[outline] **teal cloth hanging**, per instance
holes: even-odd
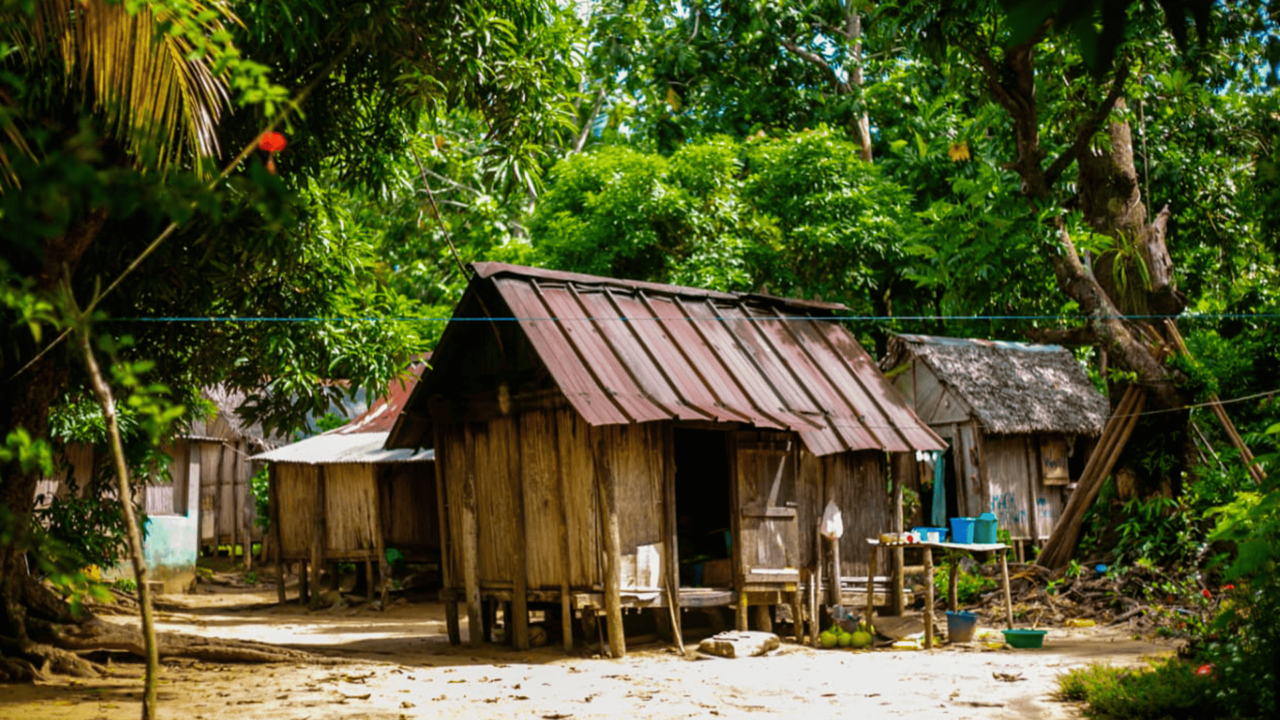
[[[946,503],[946,496],[944,484],[945,470],[945,455],[941,452],[935,452],[932,512],[933,527],[947,527]]]

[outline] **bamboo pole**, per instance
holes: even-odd
[[[1216,394],[1211,394],[1208,399],[1209,407],[1223,428],[1229,439],[1240,455],[1255,483],[1259,484],[1266,479],[1266,473],[1256,462],[1252,453],[1242,439]],[[1171,340],[1179,352],[1191,357],[1190,353],[1174,321],[1166,317],[1165,325]]]
[[[1051,535],[1037,560],[1038,565],[1052,570],[1066,565],[1078,541],[1084,514],[1093,502],[1127,442],[1137,422],[1138,416],[1145,404],[1146,393],[1136,385],[1129,385],[1119,405],[1108,421],[1098,446],[1090,457],[1075,490],[1071,495]]]

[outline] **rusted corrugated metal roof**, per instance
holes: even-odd
[[[567,400],[590,425],[607,425],[678,419],[745,423],[759,427],[795,430],[815,455],[867,449],[902,451],[944,448],[942,440],[920,421],[854,338],[828,316],[841,305],[697,289],[490,263],[474,264],[476,274],[467,293],[477,292],[479,283],[491,283]]]
[[[344,425],[329,432],[340,434],[371,433],[386,433],[390,432],[397,418],[411,396],[414,388],[427,366],[430,355],[428,354],[419,361],[412,364],[409,369],[410,377],[394,380],[389,384],[386,396],[379,398],[363,413]]]

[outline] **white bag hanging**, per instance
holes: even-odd
[[[837,540],[842,537],[844,528],[840,508],[833,502],[829,502],[825,508],[820,527],[820,533],[825,537],[832,540]]]

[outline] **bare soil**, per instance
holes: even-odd
[[[729,660],[679,653],[659,643],[632,648],[624,660],[567,655],[557,646],[521,652],[499,646],[449,646],[441,603],[426,600],[398,601],[383,613],[364,605],[311,612],[294,603],[277,606],[272,587],[235,588],[203,585],[197,594],[161,598],[159,629],[216,638],[259,641],[315,652],[329,662],[231,665],[184,661],[163,663],[159,698],[161,718],[205,720],[243,718],[326,720],[332,718],[550,718],[802,717],[1059,718],[1080,718],[1079,707],[1053,699],[1058,674],[1093,661],[1132,666],[1174,651],[1170,643],[1134,636],[1133,628],[1051,628],[1043,650],[1016,650],[999,646],[996,630],[981,631],[977,642],[929,651],[880,650],[864,652],[815,650],[790,643],[764,657]],[[0,719],[132,720],[140,715],[142,665],[115,660],[116,677],[100,680],[57,679],[30,685],[0,685]],[[136,616],[121,614],[107,620],[136,625]]]

